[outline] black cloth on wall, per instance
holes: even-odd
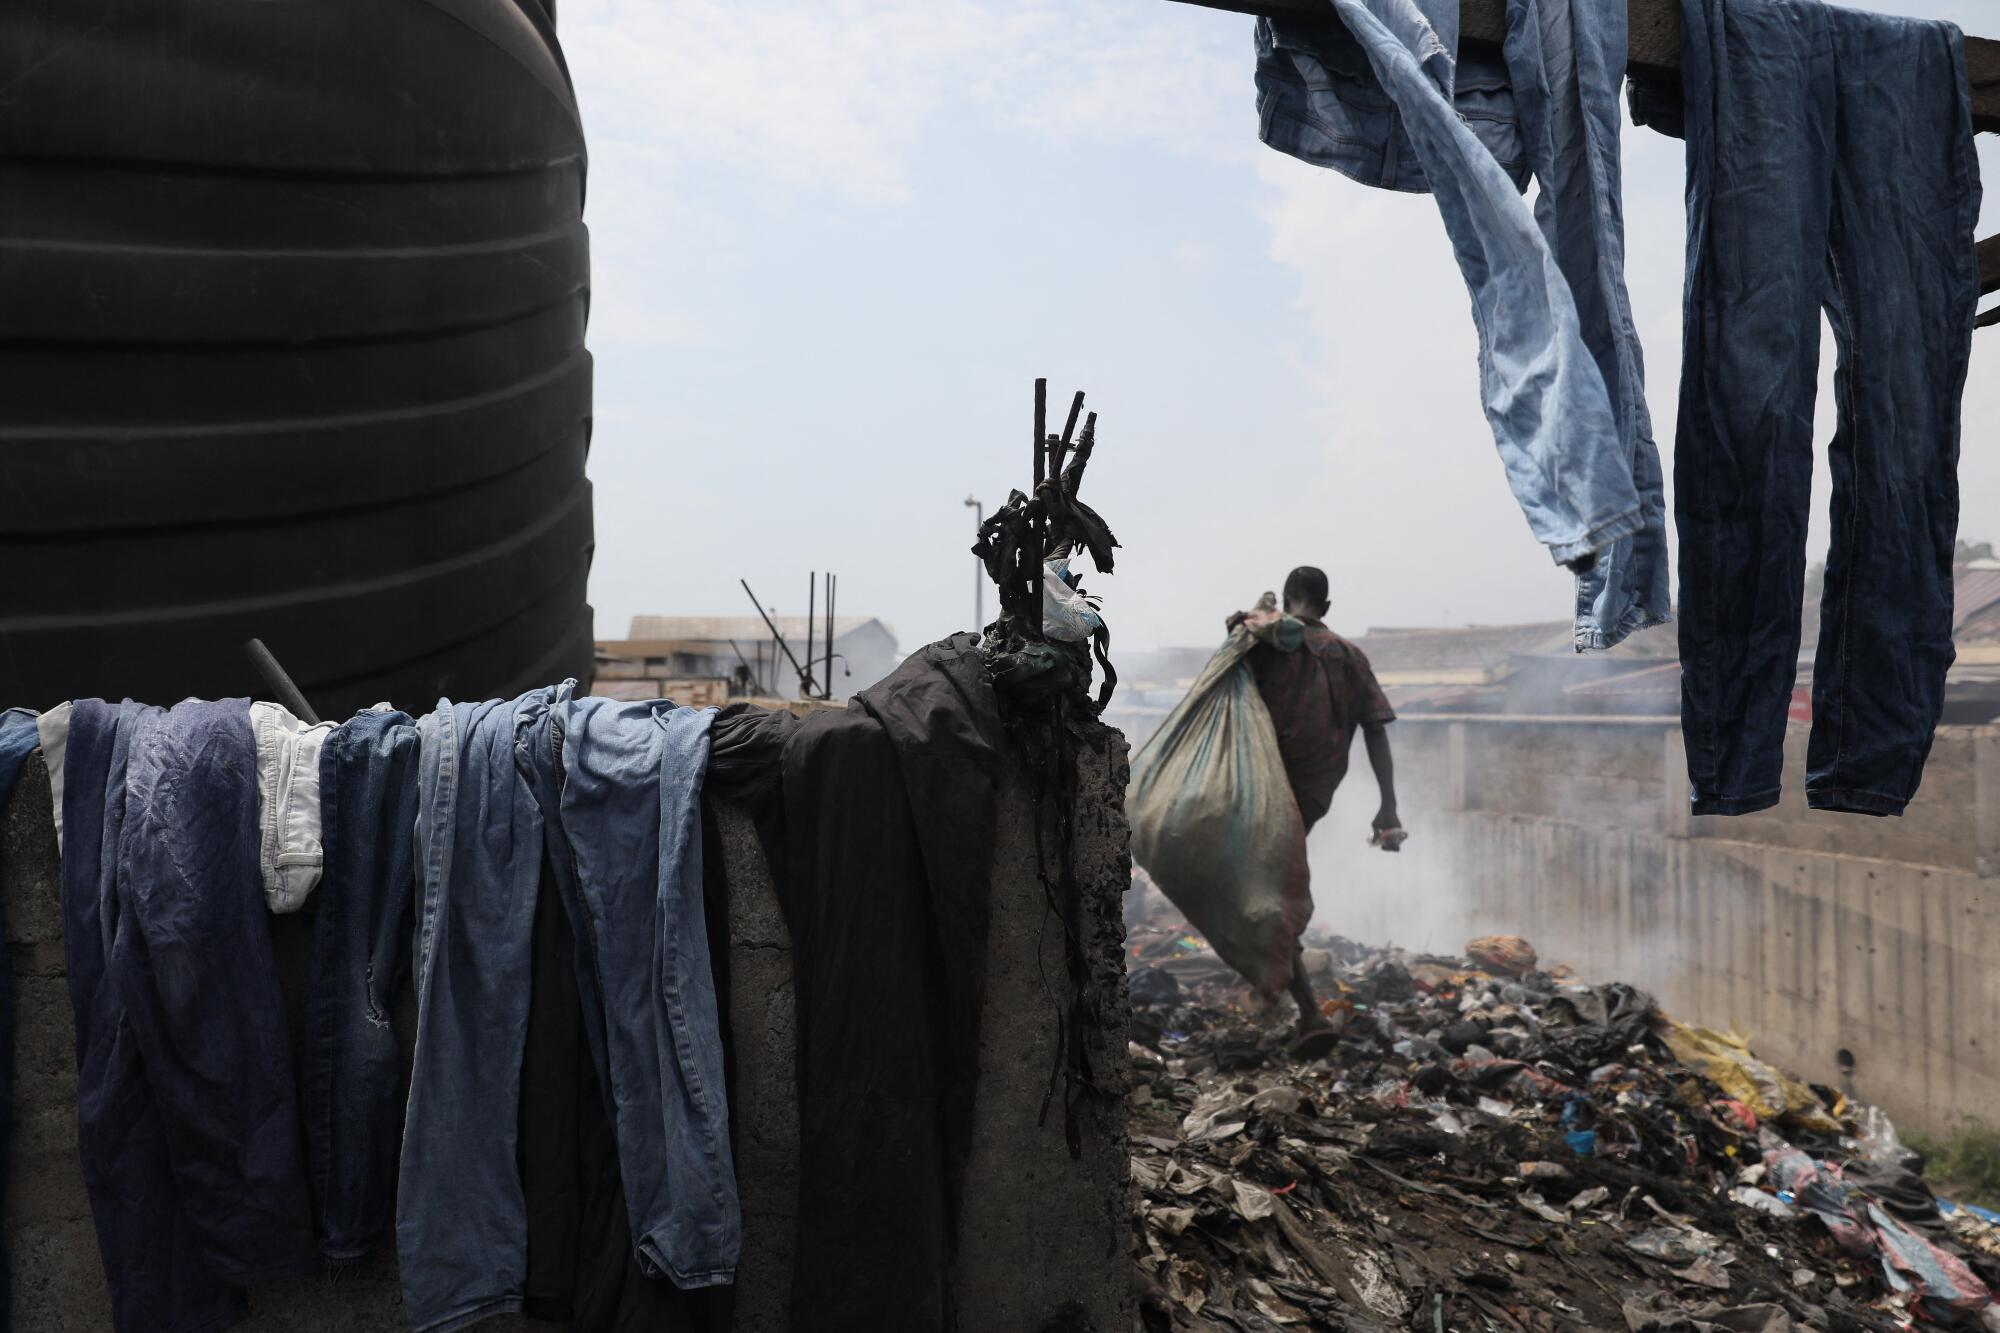
[[[724,710],[712,729],[707,793],[745,803],[757,820],[791,935],[796,988],[801,1145],[799,1214],[791,1318],[794,1333],[869,1329],[889,1333],[930,1333],[954,1327],[952,1275],[964,1170],[970,1153],[984,991],[1001,729],[997,703],[975,635],[960,635],[926,647],[843,709],[796,717],[739,706]]]

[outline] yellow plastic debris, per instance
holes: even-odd
[[[1808,1086],[1755,1056],[1745,1039],[1734,1032],[1722,1033],[1665,1018],[1659,1034],[1681,1063],[1697,1070],[1762,1118],[1835,1133],[1842,1130]]]

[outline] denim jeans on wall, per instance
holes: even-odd
[[[329,733],[319,756],[321,835],[325,861],[317,898],[305,1028],[306,1133],[321,1249],[334,1274],[368,1254],[387,1234],[392,1220],[397,1158],[403,1123],[402,1062],[389,1011],[410,965],[419,739],[413,719],[399,711],[363,712]]]
[[[1949,24],[1887,17],[1806,0],[1683,0],[1688,239],[1684,361],[1675,466],[1680,555],[1683,715],[1694,813],[1742,814],[1778,801],[1785,729],[1799,648],[1822,309],[1837,337],[1832,524],[1816,656],[1806,792],[1812,808],[1898,815],[1918,788],[1952,659],[1952,559],[1956,529],[1960,409],[1979,285],[1973,239],[1980,193],[1960,32]]]
[[[732,1282],[741,1244],[741,1224],[729,1131],[723,1052],[704,913],[700,805],[714,711],[586,697],[553,707],[562,845],[573,873],[558,878],[577,905],[579,964],[594,974],[583,1017],[594,1052],[602,1050],[635,1252],[648,1271],[666,1275],[684,1289]]]
[[[568,695],[568,683],[531,691],[515,700],[441,704],[418,723],[421,740],[416,847],[419,880],[414,957],[418,1028],[401,1155],[397,1239],[406,1308],[416,1333],[458,1329],[494,1314],[522,1309],[526,1272],[526,1212],[517,1159],[521,1069],[530,1001],[532,929],[543,853],[544,823],[538,806],[516,763],[518,732],[531,709]]]
[[[63,934],[76,1029],[79,1147],[119,1333],[206,1333],[242,1318],[245,1285],[298,1272],[311,1263],[311,1223],[294,1082],[260,876],[256,760],[246,700],[187,701],[170,710],[84,699],[73,706],[66,750]]]
[[[0,942],[0,1186],[4,1186],[8,1164],[7,1141],[11,1128],[13,1076],[13,1014],[11,969],[4,942]],[[12,707],[0,713],[0,811],[5,809],[27,756],[39,745],[37,714],[31,710]],[[9,1295],[6,1254],[0,1249],[0,1312],[8,1308]]]

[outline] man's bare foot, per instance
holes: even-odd
[[[1293,1059],[1304,1062],[1320,1059],[1331,1053],[1338,1041],[1339,1031],[1322,1017],[1316,1021],[1301,1021],[1288,1047],[1288,1052]]]

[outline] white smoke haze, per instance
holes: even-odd
[[[1411,836],[1398,852],[1388,853],[1369,844],[1371,822],[1379,802],[1374,780],[1357,739],[1354,762],[1329,811],[1307,840],[1315,911],[1309,931],[1337,934],[1367,945],[1400,947],[1415,952],[1459,953],[1472,933],[1473,909],[1452,838],[1447,835],[1447,794],[1441,781],[1426,768],[1398,767],[1399,814]],[[1399,731],[1433,724],[1395,724],[1389,728],[1392,750]]]

